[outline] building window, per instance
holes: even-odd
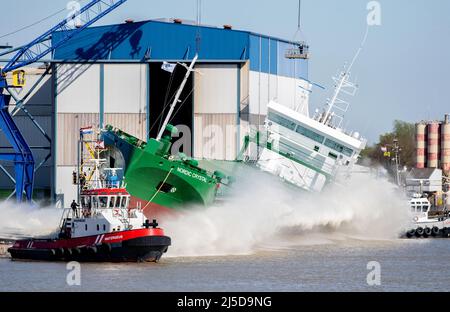
[[[332,140],[328,139],[325,142],[325,146],[326,146],[346,156],[350,157],[352,156],[354,151],[353,150],[342,145]]]
[[[329,153],[328,156],[333,159],[337,160],[338,156],[337,155],[333,153]]]

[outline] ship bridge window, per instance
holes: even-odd
[[[122,208],[126,208],[127,204],[127,196],[123,196],[122,198],[121,205]]]
[[[92,206],[96,208],[98,207],[98,201],[96,196],[93,196],[92,199]]]
[[[323,144],[325,137],[310,130],[302,126],[298,125],[296,131],[298,133],[321,144]]]
[[[103,196],[99,197],[99,206],[102,208],[106,208],[108,203],[108,197],[106,196]]]
[[[342,145],[332,140],[328,139],[325,142],[325,146],[326,146],[346,156],[350,157],[352,156],[354,151],[353,150]]]
[[[296,123],[289,120],[288,119],[277,114],[272,112],[269,112],[268,117],[268,119],[280,125],[293,131],[295,129],[296,125]]]
[[[111,196],[109,206],[110,208],[114,208],[115,206],[116,200],[116,196]]]
[[[121,201],[121,197],[119,196],[117,196],[115,207],[118,208],[120,207]]]

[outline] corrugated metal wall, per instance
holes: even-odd
[[[56,166],[77,166],[77,155],[78,149],[77,145],[79,140],[80,128],[93,125],[94,126],[98,126],[99,122],[99,114],[91,113],[58,113],[57,122],[57,140],[56,145],[57,155],[56,160],[57,158]]]
[[[104,75],[103,86],[101,86],[101,65],[95,65],[84,65],[79,68],[80,72],[74,75],[74,80],[65,79],[63,84],[60,84],[61,70],[65,70],[73,65],[63,65],[58,67],[57,86],[58,84],[57,105],[57,166],[71,166],[76,165],[77,142],[79,138],[79,129],[87,126],[100,127],[100,111],[104,111],[103,124],[110,124],[142,139],[147,139],[147,82],[146,65],[132,64],[103,64]],[[101,108],[101,91],[103,95],[103,108]]]
[[[238,65],[222,64],[215,64],[213,65],[199,65],[195,68],[201,72],[201,74],[196,73],[194,83],[194,157],[199,159],[234,160],[237,154],[238,120],[239,93],[240,83],[240,70]]]
[[[100,96],[100,65],[61,64],[57,66],[56,73],[56,80],[57,88],[56,109],[57,113],[100,113],[100,108],[99,104]]]
[[[77,165],[79,133],[80,128],[90,126],[99,129],[102,120],[104,125],[110,124],[146,141],[147,135],[148,79],[148,64],[91,64],[87,65],[73,64],[59,64],[57,71],[56,82],[57,86],[56,91],[57,95],[55,100],[56,104],[56,181],[55,188],[57,196],[70,194],[69,199],[65,198],[63,205],[74,196],[76,189],[71,183],[71,173]]]
[[[195,114],[194,121],[194,157],[198,159],[224,160],[228,160],[232,161],[236,159],[237,153],[237,123],[236,114]]]
[[[104,109],[105,113],[132,113],[141,114],[146,113],[147,105],[147,92],[148,88],[147,81],[147,65],[113,64],[108,64],[104,66]]]

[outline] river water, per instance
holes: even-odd
[[[7,291],[241,291],[446,291],[450,288],[450,239],[421,239],[405,240],[397,239],[400,233],[409,227],[412,219],[407,202],[399,190],[386,181],[363,175],[353,177],[345,186],[335,186],[320,194],[307,195],[286,187],[276,179],[260,173],[248,172],[233,189],[238,193],[224,204],[188,212],[172,220],[158,220],[173,242],[168,252],[158,264],[82,264],[80,271],[80,286],[68,286],[67,275],[74,276],[64,263],[25,262],[11,261],[8,257],[0,258],[0,290]],[[0,203],[0,235],[4,233],[19,233],[25,235],[39,235],[53,232],[61,217],[61,211],[53,208],[38,209]],[[374,282],[375,286],[369,286],[368,281]]]
[[[64,263],[53,263],[12,261],[6,257],[0,259],[0,291],[7,291],[227,291],[284,291],[411,291],[415,292],[430,291],[447,291],[450,287],[450,267],[447,262],[450,257],[450,239],[369,241],[356,239],[323,237],[319,235],[306,240],[294,241],[276,246],[272,245],[262,246],[252,254],[236,256],[190,257],[165,256],[159,263],[133,264],[81,264],[80,286],[69,286],[66,281],[69,271]],[[367,269],[367,263],[377,261],[380,266],[380,285],[368,286],[367,276],[372,270]]]

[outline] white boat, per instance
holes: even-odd
[[[419,194],[414,194],[409,202],[413,219],[411,229],[405,233],[408,238],[416,237],[418,238],[422,237],[426,238],[429,237],[448,237],[450,233],[450,216],[447,210],[438,209],[432,205],[426,196],[423,196]]]

